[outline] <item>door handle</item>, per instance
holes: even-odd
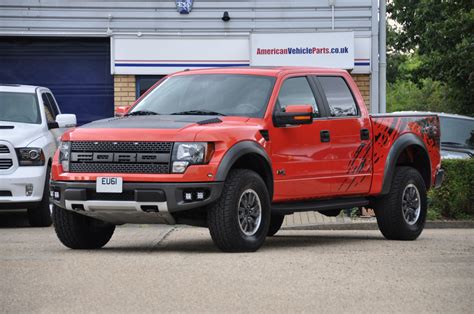
[[[321,142],[330,142],[330,132],[327,130],[323,130],[321,131],[320,132],[320,138]]]
[[[363,140],[369,140],[370,138],[370,133],[368,129],[361,129],[360,132],[360,139]]]

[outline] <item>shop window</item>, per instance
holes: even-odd
[[[160,75],[154,76],[156,75],[152,76],[137,76],[136,79],[136,88],[137,98],[141,96],[151,87],[158,81],[165,76],[164,75]]]

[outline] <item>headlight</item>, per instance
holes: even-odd
[[[70,142],[60,142],[59,149],[59,162],[61,163],[63,170],[64,171],[68,172],[69,170],[70,150],[70,146],[71,148]]]
[[[184,173],[188,166],[194,164],[204,164],[209,162],[211,156],[214,150],[214,146],[213,143],[199,142],[178,142],[174,144],[172,162],[172,173]]]
[[[17,148],[16,151],[20,167],[21,166],[43,166],[45,163],[45,157],[43,152],[41,148],[32,148],[26,147],[28,148]]]

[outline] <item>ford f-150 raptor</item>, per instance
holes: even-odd
[[[337,215],[341,209],[369,206],[375,209],[379,227],[386,239],[415,240],[423,230],[427,211],[427,190],[441,184],[443,172],[440,166],[439,138],[440,134],[438,117],[426,115],[369,115],[357,86],[347,71],[304,67],[226,68],[185,71],[170,75],[156,84],[130,108],[120,108],[123,116],[97,121],[65,133],[53,161],[51,188],[54,203],[53,220],[58,237],[65,246],[75,249],[91,249],[103,247],[112,236],[116,225],[128,223],[148,223],[185,224],[207,227],[215,244],[223,251],[254,251],[261,247],[266,237],[274,235],[281,226],[285,215],[303,211],[318,211],[327,215]]]

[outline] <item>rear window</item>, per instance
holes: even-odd
[[[17,122],[21,123],[40,124],[41,122],[41,117],[36,95],[28,93],[0,92],[0,121]]]
[[[318,77],[323,89],[326,96],[330,111],[330,115],[333,117],[358,116],[358,110],[353,96],[348,86],[343,78],[334,76],[335,77]]]

